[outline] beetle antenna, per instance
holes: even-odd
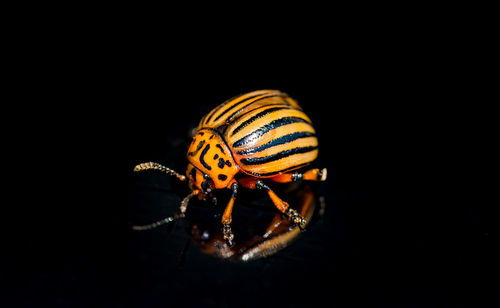
[[[172,216],[167,217],[161,220],[154,222],[150,224],[139,226],[132,226],[132,229],[138,231],[149,230],[165,224],[167,224],[175,220],[185,217],[185,213],[187,208],[187,206],[191,198],[195,196],[199,193],[199,190],[193,190],[190,194],[185,197],[181,202],[181,204],[178,212]]]
[[[186,176],[183,175],[176,172],[175,171],[160,164],[155,162],[145,162],[147,163],[142,163],[135,166],[134,168],[134,172],[136,172],[148,170],[158,170],[172,176],[176,176],[179,180],[184,181],[186,180]]]

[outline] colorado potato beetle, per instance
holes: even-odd
[[[318,157],[318,141],[311,121],[296,101],[284,93],[277,90],[259,90],[234,97],[219,105],[203,117],[199,123],[187,153],[188,164],[185,176],[155,162],[142,163],[134,167],[134,171],[158,170],[177,177],[180,181],[188,181],[191,193],[182,200],[178,214],[144,226],[134,226],[134,230],[144,230],[153,228],[184,216],[189,200],[196,195],[201,200],[206,200],[215,189],[232,189],[231,196],[222,216],[222,227],[224,238],[232,246],[234,236],[231,227],[233,205],[240,186],[250,189],[260,189],[266,191],[275,207],[302,230],[307,222],[297,211],[293,209],[265,184],[265,181],[284,183],[302,180],[325,181],[327,176],[327,169],[312,169],[302,172],[295,171],[306,166]]]

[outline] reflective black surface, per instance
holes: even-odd
[[[305,229],[301,230],[284,215],[278,212],[267,196],[255,191],[251,191],[249,196],[245,197],[240,196],[237,201],[238,210],[233,217],[235,224],[231,227],[236,234],[235,240],[229,245],[224,239],[220,221],[225,204],[209,206],[207,200],[199,205],[192,204],[185,216],[186,231],[190,236],[191,240],[186,243],[186,249],[193,244],[204,253],[216,257],[233,261],[247,262],[272,255],[289,246]],[[317,197],[313,189],[306,182],[301,185],[294,185],[295,189],[286,191],[286,195],[283,196],[300,215],[305,218],[307,225],[313,220],[317,203],[319,203],[317,216],[321,219],[325,210],[325,202],[323,197]],[[143,208],[144,204],[137,204],[143,200],[139,195],[133,198],[135,207]],[[137,195],[144,194],[141,190]],[[187,256],[182,254],[183,259]]]
[[[468,158],[457,159],[457,151],[447,151],[450,144],[467,134],[447,122],[452,109],[442,105],[450,93],[462,92],[459,86],[446,85],[421,58],[367,57],[360,49],[344,50],[340,57],[326,51],[324,55],[298,60],[263,64],[246,58],[223,67],[211,58],[192,57],[174,67],[177,58],[135,66],[111,54],[108,61],[70,61],[69,72],[58,74],[46,87],[34,88],[35,96],[57,101],[60,105],[49,104],[37,113],[29,134],[34,136],[22,153],[29,170],[16,172],[14,198],[3,203],[3,256],[7,258],[0,267],[2,306],[46,307],[265,307],[270,306],[311,307],[481,307],[498,304],[497,284],[498,264],[496,220],[490,211],[495,204],[470,191],[480,178],[464,175]],[[145,161],[156,161],[183,173],[187,164],[185,157],[190,131],[205,113],[233,95],[264,88],[280,89],[298,100],[315,125],[320,148],[315,167],[328,167],[328,181],[310,186],[315,198],[315,214],[305,232],[299,234],[288,246],[266,258],[242,262],[211,256],[204,245],[214,238],[228,192],[220,192],[217,207],[208,202],[193,201],[184,220],[149,231],[133,232],[130,225],[148,223],[173,214],[189,188],[157,172],[133,174],[133,165]],[[261,192],[242,191],[234,208],[233,230],[245,242],[265,231],[266,225],[276,213]],[[287,192],[282,194],[291,201],[301,199]],[[320,216],[320,197],[325,203]],[[461,143],[458,151],[469,147]]]

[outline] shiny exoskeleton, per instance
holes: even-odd
[[[260,90],[237,96],[219,105],[202,118],[187,152],[187,158],[189,162],[185,176],[157,163],[150,162],[137,165],[134,170],[138,171],[156,169],[175,176],[182,181],[188,179],[192,192],[183,200],[178,214],[148,225],[133,227],[138,230],[150,229],[183,216],[190,198],[196,195],[201,199],[206,199],[214,189],[232,189],[232,194],[222,216],[222,227],[225,240],[231,245],[234,237],[230,226],[234,202],[240,186],[250,189],[261,189],[265,190],[278,210],[288,216],[301,229],[307,224],[302,216],[274,193],[264,182],[269,181],[283,183],[301,180],[324,181],[327,175],[327,169],[311,169],[304,172],[296,172],[297,169],[307,166],[318,157],[318,141],[310,119],[302,110],[298,103],[286,94],[276,90]]]

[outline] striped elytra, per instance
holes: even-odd
[[[211,131],[218,135],[228,148],[235,162],[243,173],[258,177],[269,177],[304,166],[315,160],[318,154],[318,142],[310,119],[302,110],[297,102],[284,93],[276,90],[261,90],[244,94],[233,98],[219,105],[202,118],[198,127],[198,132],[205,131]],[[194,146],[200,146],[201,141]]]

